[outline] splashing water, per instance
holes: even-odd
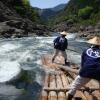
[[[33,72],[33,77],[35,74],[35,79],[33,80],[40,84],[43,84],[43,78],[44,74],[43,69],[41,65],[41,56],[45,54],[53,53],[53,39],[56,37],[30,37],[26,38],[16,39],[11,39],[7,40],[7,38],[4,42],[4,40],[0,40],[1,41],[0,46],[1,50],[0,48],[0,82],[2,82],[6,80],[9,80],[13,75],[14,77],[14,73],[17,73],[19,71],[19,67],[20,67],[26,70],[32,70]],[[85,43],[81,44],[80,43],[79,41],[76,41],[72,39],[73,40],[68,41],[69,43],[69,49],[71,49],[67,51],[68,53],[68,58],[72,61],[78,64],[80,63],[80,53],[81,53],[83,49],[87,47]],[[0,92],[0,94],[4,95],[2,97],[2,99],[1,99],[1,96],[0,99],[1,100],[26,100],[28,99],[28,97],[17,95],[17,94],[21,92],[16,90],[18,89],[8,86],[3,86],[5,91],[6,90],[8,91],[6,92]],[[2,88],[0,88],[0,91],[2,91]],[[16,96],[10,96],[12,94]],[[75,36],[73,37],[72,35],[72,38],[75,38]],[[8,87],[11,88],[7,90]],[[32,100],[32,98],[30,97],[31,99],[29,100]],[[5,96],[8,95],[10,95],[9,96]],[[26,98],[27,99],[23,99],[24,98]],[[77,52],[74,51],[76,50]],[[20,98],[22,98],[22,99],[19,99]],[[34,91],[33,89],[32,91]]]

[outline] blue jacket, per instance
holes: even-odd
[[[100,49],[97,49],[89,48],[83,52],[81,62],[81,66],[80,73],[79,71],[80,76],[90,78],[95,79],[100,81]]]
[[[54,48],[60,50],[65,51],[66,48],[67,50],[68,42],[66,38],[63,38],[60,36],[58,37],[55,39],[54,39],[53,43],[54,41]]]

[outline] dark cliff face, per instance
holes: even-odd
[[[5,21],[16,18],[17,20],[17,17],[20,17],[16,12],[13,8],[13,10],[11,9],[7,6],[5,5],[9,3],[7,3],[5,4],[6,1],[1,2],[3,0],[0,0],[0,23],[1,22]]]
[[[23,0],[0,0],[0,35],[1,39],[3,37],[7,38],[16,37],[30,36],[37,35],[44,35],[48,33],[49,29],[43,25],[39,24],[38,21],[37,15],[34,12],[34,8],[33,11],[34,17],[33,19],[37,19],[35,20],[31,20],[32,18],[31,15],[29,14],[28,16],[28,10],[26,11],[25,7],[22,6],[24,5],[21,5],[21,1]],[[18,9],[19,11],[18,13],[15,8],[17,4],[17,8],[21,6],[21,7],[23,9]],[[17,1],[17,3],[14,2]]]
[[[10,7],[9,9],[9,4],[12,5],[10,4],[12,0],[8,0],[6,3],[6,0],[0,0],[0,37],[6,37],[4,38],[15,37],[21,37],[23,35],[24,29],[25,28],[21,29],[21,23],[25,24],[23,23],[26,23],[24,21],[19,14],[17,14],[15,10],[12,8]]]
[[[21,3],[23,1],[21,0],[0,0],[3,4],[10,7],[11,9],[15,4],[16,6],[16,3]],[[16,2],[16,1],[17,1],[18,2]]]
[[[0,0],[1,2],[7,6],[12,7],[14,7],[16,5],[22,5],[22,3],[24,0]],[[27,1],[29,0],[26,0]]]

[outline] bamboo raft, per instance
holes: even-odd
[[[62,65],[64,61],[64,60],[61,56],[57,57],[55,61],[57,63],[52,63],[51,60],[51,55],[44,55],[42,58],[42,63],[45,70],[46,68],[47,72],[44,82],[44,86],[41,94],[40,100],[67,100],[67,96],[66,94],[69,89],[70,89],[70,85],[77,75],[78,73],[78,69],[75,69],[78,67],[74,64],[70,66],[71,67],[67,66],[63,67]],[[99,82],[95,81],[96,80],[92,80],[87,84],[85,85],[87,86],[80,88],[82,89],[77,90],[77,91],[73,99],[71,100],[100,100],[100,86]]]

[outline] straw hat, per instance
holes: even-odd
[[[61,35],[67,35],[67,32],[63,31],[64,32],[60,32]]]
[[[94,38],[87,41],[87,43],[93,44],[96,45],[100,45],[100,37],[94,37]]]

